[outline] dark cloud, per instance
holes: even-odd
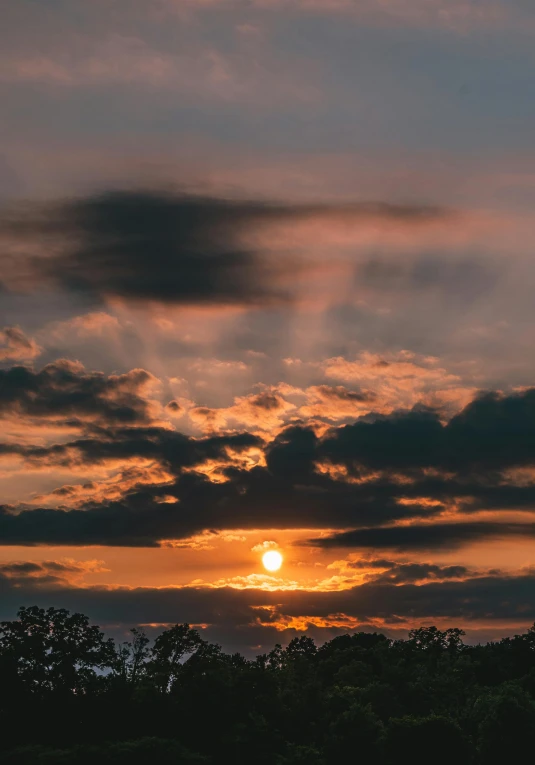
[[[368,561],[364,560],[347,564],[349,568],[364,569],[381,569],[381,572],[373,576],[373,581],[377,583],[382,582],[394,584],[404,584],[425,581],[456,579],[467,579],[471,573],[467,567],[459,565],[443,566],[425,562],[419,563],[403,563],[382,559],[376,559]]]
[[[43,282],[73,293],[83,293],[97,299],[112,295],[135,301],[155,301],[180,304],[247,304],[256,306],[289,301],[292,294],[280,286],[282,274],[291,285],[295,277],[297,263],[286,255],[279,260],[247,247],[241,241],[241,235],[268,221],[293,220],[327,214],[345,215],[355,219],[382,219],[424,224],[450,214],[438,208],[381,204],[363,204],[332,207],[287,205],[140,191],[111,193],[70,202],[51,208],[29,208],[5,213],[0,222],[0,233],[10,242],[34,240],[33,245],[52,240],[58,243],[52,254],[21,259],[21,254],[4,257],[0,279],[11,288],[42,289]]]
[[[262,393],[252,396],[249,403],[253,408],[257,408],[261,410],[270,411],[277,410],[281,408],[283,404],[283,401],[281,397],[273,393],[267,392],[262,392]]]
[[[501,470],[509,466],[535,463],[535,388],[507,396],[494,392],[490,392],[480,395],[443,426],[436,411],[419,407],[412,410],[383,417],[370,417],[330,432],[318,448],[318,456],[343,464],[351,471],[357,465],[377,469],[410,469],[433,468],[456,471],[462,474],[477,471]]]
[[[7,575],[14,574],[20,575],[38,573],[44,570],[41,564],[33,562],[14,562],[10,563],[0,564],[0,573]]]
[[[103,505],[83,510],[63,510],[43,509],[29,510],[16,514],[11,513],[9,508],[0,506],[0,536],[3,544],[80,545],[154,546],[157,538],[168,538],[173,536],[179,526],[182,534],[187,531],[187,521],[179,523],[174,505],[154,503],[154,498],[147,498],[150,502],[149,508],[144,508],[138,503]]]
[[[55,588],[68,586],[71,578],[75,580],[96,566],[96,562],[90,561],[88,565],[84,562],[45,560],[40,562],[26,561],[20,561],[0,562],[0,590],[15,588]]]
[[[184,413],[185,409],[179,402],[175,400],[170,400],[166,406],[166,409],[170,412],[172,416],[179,416]]]
[[[67,222],[71,221],[79,238],[79,246],[65,256],[51,259],[44,264],[47,275],[69,291],[91,292],[97,295],[119,295],[126,298],[179,303],[221,303],[264,302],[284,297],[268,284],[273,278],[266,263],[255,253],[239,247],[237,238],[245,225],[253,219],[275,213],[259,205],[219,200],[158,195],[118,193],[75,203],[63,213]]]
[[[247,528],[252,529],[346,526],[352,522],[381,524],[398,518],[428,517],[442,509],[423,506],[399,507],[393,496],[395,486],[387,482],[372,488],[355,486],[320,476],[311,484],[294,483],[294,475],[277,476],[261,466],[248,470],[234,467],[221,446],[218,459],[223,463],[222,473],[229,479],[222,483],[211,482],[203,473],[202,443],[197,445],[197,463],[193,446],[185,443],[178,462],[178,448],[173,458],[177,476],[173,483],[130,490],[119,501],[85,504],[83,511],[64,507],[57,509],[42,508],[18,510],[5,506],[0,511],[0,537],[4,544],[75,544],[153,546],[163,539],[179,539],[207,529]],[[168,503],[162,500],[173,496],[178,502]],[[180,471],[190,463],[192,467],[185,472]],[[153,445],[153,454],[157,453],[157,446]]]
[[[88,417],[97,411],[113,420],[125,419],[128,426],[93,426],[83,438],[46,447],[4,444],[1,452],[22,455],[29,465],[64,467],[149,460],[169,473],[168,481],[125,475],[123,495],[110,501],[94,484],[92,496],[81,506],[79,493],[68,487],[55,496],[68,504],[57,509],[4,507],[0,516],[0,535],[5,544],[67,544],[156,545],[162,539],[183,538],[206,529],[258,528],[354,528],[316,543],[325,546],[353,546],[392,549],[449,549],[481,539],[533,535],[532,524],[479,522],[432,524],[433,517],[452,507],[468,516],[479,510],[533,509],[535,501],[535,488],[529,481],[518,485],[504,474],[507,469],[535,464],[534,390],[507,396],[488,394],[470,404],[444,426],[433,411],[421,410],[362,419],[352,425],[331,429],[321,438],[312,429],[298,425],[287,428],[268,444],[248,433],[221,435],[196,439],[162,427],[127,423],[145,409],[122,407],[113,398],[118,388],[97,376],[96,391],[102,386],[102,399],[88,396]],[[264,449],[265,463],[249,469],[238,456],[252,447]],[[70,413],[85,411],[85,396],[76,394]],[[221,482],[210,481],[205,466],[218,466]],[[392,522],[421,518],[427,523],[392,526]],[[42,407],[37,396],[29,401],[34,414]],[[269,410],[273,403],[268,395],[258,407]],[[33,373],[23,369],[22,379],[34,380]],[[20,397],[25,389],[14,387],[10,395]]]
[[[334,401],[353,402],[370,402],[376,399],[376,395],[371,391],[362,392],[349,390],[345,387],[341,385],[333,386],[323,384],[321,385],[315,386],[315,391],[321,398]],[[388,366],[388,362],[378,362],[378,364],[384,364]]]
[[[228,450],[238,452],[263,445],[263,440],[249,433],[218,435],[196,439],[164,427],[150,426],[142,427],[130,426],[111,428],[97,426],[91,428],[87,436],[75,440],[46,447],[23,446],[19,444],[3,444],[0,449],[0,453],[22,455],[33,468],[40,465],[70,468],[73,465],[83,464],[89,466],[100,465],[110,461],[114,462],[127,461],[134,458],[160,461],[172,472],[178,476],[184,467],[200,466],[208,460],[217,460],[230,461]]]
[[[0,575],[0,618],[13,618],[19,605],[56,606],[87,613],[93,621],[108,629],[125,630],[134,625],[166,625],[184,621],[205,625],[204,637],[224,644],[227,650],[238,646],[250,653],[293,636],[298,627],[291,628],[292,619],[298,617],[302,625],[308,616],[323,628],[317,631],[320,638],[327,639],[332,629],[331,623],[346,617],[360,626],[380,624],[379,630],[388,631],[440,620],[450,625],[476,628],[480,622],[498,625],[508,621],[510,630],[521,624],[527,626],[535,620],[534,598],[535,574],[528,572],[519,576],[489,575],[457,581],[453,578],[421,584],[374,581],[338,592],[314,592],[299,590],[270,592],[252,589],[186,587],[182,588],[120,588],[43,586],[35,582],[15,583]],[[281,633],[276,627],[291,627]],[[346,632],[353,627],[342,627],[340,631]]]
[[[65,561],[45,560],[40,562],[26,561],[16,561],[0,563],[0,574],[6,576],[15,577],[42,575],[52,572],[59,575],[78,573],[84,572],[88,569],[82,564],[72,561]]]
[[[454,549],[466,544],[492,538],[503,539],[515,537],[535,538],[535,523],[511,523],[480,521],[475,522],[419,524],[413,524],[406,526],[393,526],[377,528],[364,528],[335,534],[328,537],[308,540],[310,545],[326,548],[333,547],[388,549],[400,551]]]
[[[46,366],[37,372],[21,365],[0,371],[0,415],[18,416],[31,419],[34,423],[54,421],[58,425],[71,426],[84,421],[109,424],[141,424],[152,422],[151,406],[145,395],[147,386],[156,380],[151,374],[141,369],[132,370],[126,374],[106,376],[97,372],[87,372],[80,363],[66,360],[59,360]]]

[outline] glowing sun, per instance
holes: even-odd
[[[263,555],[262,560],[264,567],[269,571],[276,571],[282,566],[283,558],[279,551],[273,550],[269,550]]]

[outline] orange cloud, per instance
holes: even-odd
[[[262,431],[271,431],[282,426],[286,418],[287,413],[296,409],[295,405],[289,402],[274,389],[267,388],[259,393],[235,398],[232,406],[218,409],[207,407],[194,407],[187,412],[191,420],[205,432],[213,432],[227,429],[233,425],[244,425]]]
[[[73,508],[89,502],[102,502],[122,499],[129,491],[140,490],[144,487],[150,486],[172,484],[175,476],[158,463],[153,463],[146,466],[134,466],[124,469],[118,474],[100,482],[91,481],[81,484],[65,485],[57,488],[48,494],[34,496],[32,504],[51,506],[67,504]]]
[[[382,355],[365,352],[360,353],[355,360],[348,360],[342,357],[333,358],[321,363],[325,376],[329,378],[357,383],[374,397],[374,410],[388,412],[398,408],[410,408],[419,402],[429,406],[438,405],[450,415],[464,407],[474,396],[476,389],[464,386],[459,376],[451,373],[439,365],[439,360],[434,357],[424,357],[409,351],[402,351],[395,354],[390,353]]]
[[[43,337],[52,339],[54,342],[72,339],[103,338],[107,337],[110,333],[115,334],[121,331],[122,327],[118,318],[104,311],[99,311],[86,314],[64,321],[53,322],[46,327],[41,333]]]
[[[42,348],[38,345],[34,339],[27,337],[20,327],[16,326],[11,326],[0,329],[0,361],[11,360],[17,361],[33,359],[42,352]]]

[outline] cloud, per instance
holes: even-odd
[[[329,536],[309,540],[310,545],[326,548],[333,547],[387,549],[402,551],[435,550],[451,550],[470,543],[492,539],[504,539],[514,537],[535,538],[535,523],[514,523],[480,521],[476,522],[416,524],[384,527],[380,528],[366,528],[339,533]]]
[[[148,397],[150,390],[158,382],[153,375],[142,369],[134,369],[124,374],[106,376],[102,373],[86,371],[81,363],[63,359],[49,364],[37,371],[21,366],[16,366],[6,370],[0,370],[0,417],[30,421],[33,426],[49,424],[65,427],[77,427],[85,423],[109,425],[140,425],[153,423],[156,415],[155,405]]]
[[[194,407],[188,411],[189,418],[204,431],[208,432],[224,430],[231,424],[236,424],[265,431],[272,431],[283,426],[287,414],[295,409],[295,405],[289,402],[275,390],[266,389],[260,393],[242,397],[236,397],[232,406],[224,408]]]
[[[224,530],[241,529],[299,528],[304,524],[309,528],[346,527],[353,522],[387,522],[399,517],[428,517],[442,510],[441,506],[431,508],[425,505],[401,507],[391,498],[392,487],[356,487],[350,484],[337,483],[328,477],[319,476],[315,484],[295,484],[299,465],[285,465],[285,474],[274,475],[264,467],[234,466],[229,458],[218,458],[216,463],[222,477],[212,480],[213,465],[207,469],[202,461],[190,468],[179,468],[175,456],[175,469],[179,474],[172,483],[131,487],[120,499],[98,503],[87,502],[82,509],[69,509],[69,496],[63,496],[67,503],[57,509],[40,508],[32,509],[0,507],[0,535],[4,545],[33,545],[38,544],[65,545],[156,546],[163,540],[181,539],[208,529]],[[117,486],[99,488],[101,496],[110,491]]]
[[[403,563],[399,564],[393,564],[385,571],[378,575],[374,581],[379,582],[386,582],[394,584],[419,583],[433,581],[442,581],[451,579],[464,580],[469,578],[469,570],[464,566],[459,565],[449,566],[440,566],[428,563]]]
[[[80,315],[68,320],[55,322],[46,328],[45,333],[48,339],[56,342],[72,339],[76,342],[77,341],[93,338],[103,338],[112,334],[120,332],[121,328],[119,320],[114,316],[102,311]]]
[[[266,108],[266,102],[274,106],[315,103],[321,100],[321,91],[299,59],[292,57],[293,67],[283,82],[284,62],[273,57],[271,51],[257,49],[257,53],[269,66],[250,66],[250,53],[246,40],[231,53],[217,40],[198,39],[194,44],[191,26],[190,37],[184,34],[179,44],[166,51],[165,44],[154,46],[154,41],[120,31],[116,34],[107,29],[98,38],[87,36],[81,45],[79,35],[75,46],[69,45],[70,39],[58,40],[55,49],[50,43],[37,52],[21,44],[20,49],[0,55],[0,82],[21,85],[34,83],[60,91],[82,89],[143,89],[145,93],[166,92],[180,93],[182,100],[186,99],[191,103],[210,99],[217,104],[237,103]]]
[[[168,413],[170,417],[179,418],[183,416],[185,412],[184,406],[174,399],[167,403],[165,408]]]
[[[328,565],[328,569],[337,569],[343,571],[353,570],[366,572],[366,581],[380,583],[398,584],[417,583],[426,583],[434,581],[443,581],[451,579],[466,580],[474,577],[477,573],[461,565],[442,566],[427,562],[404,562],[377,558],[372,560],[362,559],[358,560],[336,561]]]
[[[115,466],[135,460],[144,467],[156,462],[163,464],[177,476],[183,468],[202,467],[209,461],[219,461],[231,465],[237,456],[259,448],[264,443],[257,437],[249,433],[228,434],[196,439],[165,427],[151,426],[117,426],[108,428],[96,427],[81,438],[47,446],[28,446],[15,443],[2,443],[0,453],[6,455],[17,455],[23,458],[31,469],[55,467],[61,468],[105,466],[109,463]]]
[[[376,399],[375,411],[389,412],[395,409],[411,407],[418,403],[442,409],[450,415],[470,401],[476,393],[475,389],[464,386],[460,377],[449,372],[439,364],[439,360],[435,357],[423,356],[405,350],[397,353],[376,354],[365,351],[361,352],[354,360],[338,357],[325,360],[321,365],[327,378],[356,383]]]
[[[292,303],[296,277],[304,265],[294,257],[276,255],[253,234],[270,224],[331,217],[363,223],[370,220],[402,222],[420,226],[450,217],[450,213],[439,208],[365,203],[339,206],[278,204],[141,191],[108,193],[47,207],[38,205],[8,210],[0,221],[0,232],[6,240],[6,253],[0,274],[5,289],[30,291],[49,286],[103,300],[118,298],[138,303],[155,302],[182,305],[272,306]],[[45,257],[40,253],[40,241],[44,235],[55,245]]]
[[[371,412],[389,414],[397,410],[414,408],[417,404],[437,411],[444,422],[463,408],[478,394],[478,389],[469,384],[458,374],[454,374],[446,369],[437,358],[404,350],[396,352],[388,351],[377,353],[362,351],[351,357],[338,356],[319,361],[303,361],[298,358],[284,358],[284,370],[292,379],[323,376],[330,384],[311,385],[300,389],[282,385],[278,386],[282,393],[299,393],[308,400],[300,407],[299,414],[306,418],[319,418],[335,422],[354,420],[363,415]]]
[[[257,553],[265,552],[272,549],[278,549],[279,547],[278,543],[274,541],[267,540],[259,543],[251,548],[251,551]]]
[[[123,469],[109,478],[100,482],[92,481],[80,484],[64,485],[55,489],[47,495],[39,495],[32,497],[31,503],[36,505],[82,507],[88,503],[93,503],[118,500],[123,498],[127,493],[153,485],[165,486],[173,482],[174,476],[159,464],[154,463],[141,467],[135,466]],[[161,495],[160,500],[165,501],[167,495]]]
[[[325,16],[341,16],[348,21],[352,21],[373,26],[385,26],[400,25],[415,28],[435,27],[459,34],[480,29],[495,28],[497,24],[518,24],[524,17],[522,6],[518,2],[505,4],[502,0],[495,0],[482,5],[460,0],[418,0],[408,3],[403,0],[362,0],[356,3],[352,0],[259,0],[204,0],[201,6],[202,10],[225,8],[227,11],[253,8],[267,12],[280,12],[318,15]],[[191,0],[171,0],[165,4],[167,8],[181,13],[199,5]]]
[[[3,584],[9,588],[30,587],[44,588],[53,587],[79,586],[86,574],[107,572],[109,570],[103,567],[103,561],[95,560],[77,561],[70,559],[61,560],[45,560],[37,562],[31,561],[16,561],[0,562],[0,590]]]
[[[11,360],[30,360],[41,354],[42,350],[34,339],[27,337],[21,328],[16,326],[0,328],[0,361]]]
[[[298,413],[302,418],[320,418],[330,422],[338,422],[349,419],[353,420],[375,408],[378,404],[375,393],[369,390],[365,391],[354,391],[340,385],[332,386],[323,384],[309,387],[303,391],[307,400],[305,404],[299,408]]]
[[[157,545],[161,540],[183,539],[207,530],[294,528],[339,529],[343,534],[317,543],[321,546],[359,545],[399,549],[430,549],[451,548],[480,539],[531,534],[532,525],[479,520],[477,511],[532,510],[535,500],[535,483],[532,469],[535,464],[535,389],[530,389],[507,396],[500,393],[485,393],[444,424],[436,411],[421,408],[384,415],[366,415],[350,425],[317,430],[299,423],[282,429],[271,441],[246,432],[219,434],[197,438],[146,422],[144,398],[140,404],[132,391],[132,379],[126,374],[126,394],[133,413],[117,416],[116,409],[123,396],[123,379],[96,377],[96,390],[103,394],[92,397],[89,411],[85,409],[85,390],[94,390],[92,376],[68,366],[65,372],[68,383],[83,392],[75,397],[79,416],[109,418],[82,438],[46,446],[2,445],[2,454],[18,456],[27,466],[64,468],[100,466],[120,468],[120,473],[101,482],[59,487],[55,496],[58,508],[4,507],[0,516],[0,534],[5,544],[58,544]],[[252,428],[279,407],[270,392],[248,411]],[[22,368],[31,381],[34,374]]]
[[[270,386],[259,384],[254,386],[263,390],[259,393],[235,397],[232,405],[225,407],[192,406],[187,414],[195,425],[207,432],[223,431],[237,427],[256,428],[273,437],[285,425],[294,422],[308,422],[312,425],[351,422],[370,413],[388,414],[400,409],[409,409],[418,404],[436,410],[442,420],[446,420],[470,402],[477,393],[477,389],[463,386],[460,377],[449,373],[439,365],[436,358],[423,358],[407,351],[382,355],[361,352],[354,361],[339,357],[320,362],[303,363],[298,359],[285,358],[282,373],[324,375],[330,379],[354,382],[354,389],[341,385],[322,384],[298,387],[282,382]],[[189,364],[188,369],[215,369],[220,381],[230,370],[249,371],[244,363],[207,361]]]
[[[535,458],[535,389],[528,389],[517,394],[505,395],[498,392],[482,393],[443,426],[434,410],[417,407],[408,412],[395,413],[387,417],[378,417],[370,421],[362,420],[330,432],[320,445],[318,452],[335,463],[343,463],[349,470],[356,465],[382,469],[412,469],[432,468],[456,471],[460,474],[481,470],[502,470],[512,465],[532,464]]]
[[[221,643],[229,650],[238,645],[249,654],[261,652],[261,646],[271,646],[282,638],[286,641],[304,629],[322,640],[350,629],[374,629],[390,633],[430,623],[464,628],[511,631],[520,625],[527,626],[535,620],[535,610],[532,597],[535,577],[531,570],[505,575],[497,573],[462,579],[453,576],[421,584],[380,581],[372,581],[341,591],[311,592],[298,589],[283,590],[254,587],[254,581],[241,587],[207,587],[197,586],[153,588],[148,587],[128,588],[44,585],[31,581],[12,581],[10,576],[0,575],[0,618],[13,618],[20,604],[62,607],[88,614],[91,619],[108,630],[126,630],[133,625],[164,626],[184,621],[204,625],[203,634],[207,639]]]

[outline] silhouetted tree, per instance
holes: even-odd
[[[422,627],[411,631],[407,640],[391,640],[378,633],[358,633],[339,636],[318,647],[308,635],[300,635],[251,661],[208,642],[186,623],[162,631],[151,644],[142,630],[132,629],[130,640],[116,645],[83,615],[61,609],[21,608],[16,620],[0,623],[0,723],[0,765],[112,765],[135,765],[152,761],[160,765],[251,765],[331,765],[359,761],[390,765],[431,758],[436,765],[495,765],[535,746],[535,626],[522,634],[484,645],[464,645],[462,630]]]
[[[132,640],[124,642],[117,647],[117,657],[115,665],[115,669],[118,675],[122,680],[131,684],[135,685],[146,670],[146,663],[150,653],[148,648],[149,640],[143,631],[133,628],[130,631],[132,635]]]
[[[178,676],[181,668],[181,662],[185,657],[195,653],[203,643],[199,633],[187,624],[176,624],[175,626],[163,632],[156,638],[151,653],[151,659],[147,666],[147,670],[151,677],[162,690],[168,690]]]
[[[458,628],[451,628],[444,631],[439,630],[434,626],[414,629],[409,632],[409,643],[422,650],[446,650],[444,649],[457,650],[463,646],[462,637],[466,634]]]
[[[13,666],[26,687],[38,693],[59,690],[80,693],[87,689],[88,684],[96,678],[96,669],[112,668],[117,657],[112,639],[106,640],[98,627],[89,625],[88,617],[77,613],[71,615],[67,610],[50,608],[46,610],[34,606],[19,609],[17,620],[0,622],[0,655]]]

